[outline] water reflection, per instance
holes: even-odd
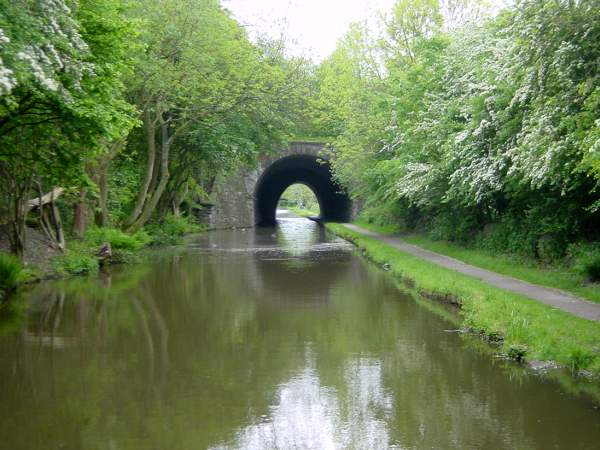
[[[158,252],[148,264],[118,268],[94,278],[44,283],[27,295],[28,312],[16,326],[5,327],[0,342],[0,449],[43,449],[340,448],[478,448],[501,449],[594,448],[600,440],[600,415],[590,404],[562,395],[555,385],[527,376],[514,380],[493,365],[490,358],[465,349],[461,336],[443,332],[451,325],[399,292],[388,275],[356,258],[347,244],[329,235],[312,222],[298,219],[281,221],[279,228],[209,233],[189,242],[185,247]]]
[[[388,448],[390,439],[386,423],[382,419],[390,409],[393,402],[391,394],[386,394],[382,385],[381,365],[377,362],[366,359],[350,362],[344,370],[345,391],[354,393],[345,404],[341,404],[340,394],[335,388],[323,386],[311,351],[307,348],[305,364],[303,370],[278,387],[274,404],[270,409],[269,414],[262,417],[260,422],[247,427],[237,433],[232,443],[215,446],[214,449],[238,448],[249,449],[290,449],[294,448],[307,449],[363,448],[376,449]]]

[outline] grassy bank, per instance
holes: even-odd
[[[401,238],[405,241],[434,252],[449,256],[469,264],[539,285],[560,289],[571,293],[579,297],[600,303],[600,284],[587,282],[584,275],[564,265],[542,266],[534,261],[512,257],[506,255],[492,254],[483,250],[463,247],[449,242],[431,240],[425,236],[416,234],[402,234]],[[395,234],[399,231],[393,226],[379,226],[363,221],[357,221],[356,224],[366,229],[384,234]]]
[[[143,229],[133,234],[129,234],[115,228],[99,228],[93,227],[87,230],[83,239],[69,238],[64,252],[56,254],[48,263],[46,268],[42,268],[33,263],[25,265],[15,257],[6,253],[0,252],[0,300],[16,290],[19,285],[48,278],[90,274],[97,272],[102,264],[115,264],[132,263],[138,261],[142,250],[150,246],[173,245],[181,242],[184,235],[204,231],[205,227],[193,223],[182,217],[168,216],[159,223],[151,223]],[[110,249],[110,255],[99,253],[102,247],[107,245]]]
[[[75,239],[68,241],[67,250],[53,261],[53,270],[60,275],[77,275],[96,272],[101,264],[118,264],[129,263],[137,261],[141,250],[149,246],[172,245],[179,243],[184,235],[205,230],[202,226],[193,223],[186,218],[169,215],[160,222],[150,224],[141,230],[133,234],[129,234],[114,228],[92,228],[87,231],[83,239]],[[99,251],[106,243],[110,246],[111,256],[104,260],[97,255]]]
[[[24,279],[24,272],[22,264],[15,256],[2,252],[0,252],[0,301],[14,291]]]
[[[293,207],[289,206],[291,207],[287,207],[288,210],[301,217],[314,217],[319,216],[319,212],[313,210],[300,208],[298,207]]]
[[[569,368],[574,372],[585,371],[600,377],[600,327],[597,323],[578,318],[536,302],[525,297],[490,286],[483,282],[438,266],[396,249],[388,245],[350,230],[339,224],[327,224],[328,229],[358,246],[366,257],[388,268],[393,275],[424,296],[455,302],[459,304],[464,327],[479,333],[500,344],[500,352],[505,356],[516,359],[554,361]]]

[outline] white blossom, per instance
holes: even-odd
[[[469,131],[467,130],[465,130],[461,132],[456,134],[455,137],[454,142],[455,140],[455,144],[459,144],[465,141],[469,135]]]
[[[46,74],[39,60],[43,58],[43,53],[30,46],[25,49],[27,50],[18,53],[17,57],[23,61],[28,63],[32,70],[32,74],[34,77],[42,86],[51,91],[57,91],[59,88],[59,83],[54,79]]]
[[[3,29],[1,27],[0,29],[0,45],[6,44],[10,43],[10,39],[6,36]]]
[[[16,79],[15,79],[13,70],[5,66],[1,57],[0,59],[0,95],[8,95],[13,90],[17,83]],[[10,43],[10,39],[5,35],[4,30],[0,27],[0,49],[5,45]]]

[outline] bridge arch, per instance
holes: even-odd
[[[325,221],[338,222],[344,222],[349,221],[352,207],[350,199],[334,181],[332,177],[330,164],[326,161],[313,154],[294,154],[278,159],[265,168],[257,182],[254,194],[254,201],[255,223],[259,225],[272,225],[276,223],[276,210],[278,202],[282,194],[289,186],[299,183],[304,184],[312,190],[319,204],[321,213],[320,219]]]

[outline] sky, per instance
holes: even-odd
[[[351,23],[375,16],[376,11],[389,11],[396,0],[222,0],[222,5],[231,11],[236,19],[247,28],[251,35],[255,33],[265,33],[274,37],[278,36],[282,33],[296,42],[294,46],[294,53],[302,53],[304,50],[318,62],[334,51],[338,39],[344,35]]]
[[[283,35],[292,40],[292,53],[311,56],[318,63],[334,51],[337,42],[347,31],[351,23],[371,18],[375,18],[377,11],[389,12],[396,0],[221,0],[223,6],[231,11],[236,19],[248,30],[251,36],[258,34],[266,34],[272,37],[278,37]],[[511,2],[511,0],[490,0],[493,9],[497,10]]]

